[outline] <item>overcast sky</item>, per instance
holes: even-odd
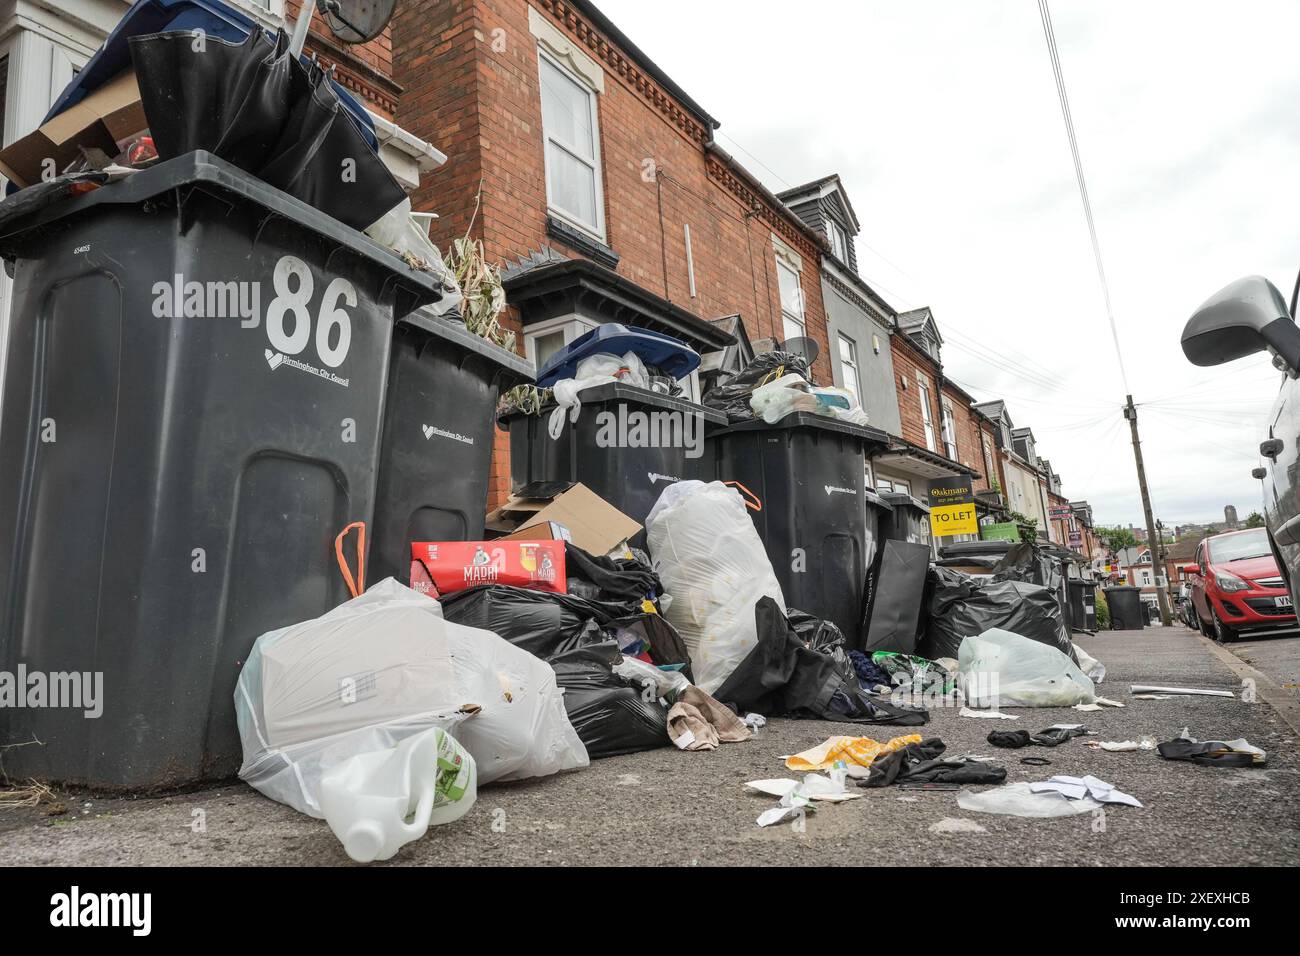
[[[943,332],[945,371],[980,400],[1005,397],[1016,425],[1032,427],[1042,456],[1051,460],[1070,499],[1088,498],[1100,523],[1143,523],[1127,424],[1120,415],[1124,390],[1080,202],[1036,2],[1032,0],[782,0],[597,0],[599,7],[719,122],[718,141],[775,191],[838,171],[863,226],[857,244],[861,275],[898,309],[931,306]],[[1155,514],[1167,523],[1221,518],[1224,504],[1235,504],[1243,517],[1260,506],[1261,484],[1249,477],[1280,377],[1261,355],[1209,370],[1189,365],[1178,346],[1183,322],[1205,298],[1240,275],[1263,273],[1289,297],[1300,263],[1300,9],[1298,3],[1052,0],[1053,21],[1130,384],[1138,409]]]

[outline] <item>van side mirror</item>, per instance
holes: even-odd
[[[1183,350],[1189,361],[1198,366],[1219,365],[1267,349],[1274,353],[1293,377],[1300,373],[1300,333],[1279,290],[1262,276],[1250,276],[1231,283],[1206,301],[1185,325],[1181,339]]]

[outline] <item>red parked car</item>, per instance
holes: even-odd
[[[1203,540],[1196,551],[1196,570],[1188,577],[1194,614],[1199,630],[1222,643],[1228,643],[1245,633],[1265,633],[1283,630],[1294,631],[1297,627],[1297,619],[1287,584],[1280,572],[1265,529],[1263,527],[1214,535]]]

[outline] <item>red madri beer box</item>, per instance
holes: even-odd
[[[411,546],[410,588],[434,597],[481,585],[508,585],[555,593],[567,593],[565,562],[565,542],[561,540],[496,540],[471,542],[414,542]]]

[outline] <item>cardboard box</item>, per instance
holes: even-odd
[[[0,172],[23,188],[42,179],[47,160],[53,160],[53,172],[57,175],[79,157],[81,148],[98,148],[113,158],[119,153],[117,142],[143,131],[148,127],[135,75],[128,69],[103,85],[77,104],[49,120],[38,129],[0,151]]]
[[[626,539],[631,538],[641,530],[641,525],[605,501],[581,483],[558,487],[551,483],[549,487],[525,487],[521,493],[487,515],[484,525],[488,530],[515,540],[564,539],[590,554],[604,555]]]
[[[414,542],[411,546],[410,587],[418,592],[436,596],[483,585],[507,585],[555,593],[567,593],[567,584],[564,543],[556,541],[499,541],[467,542]]]

